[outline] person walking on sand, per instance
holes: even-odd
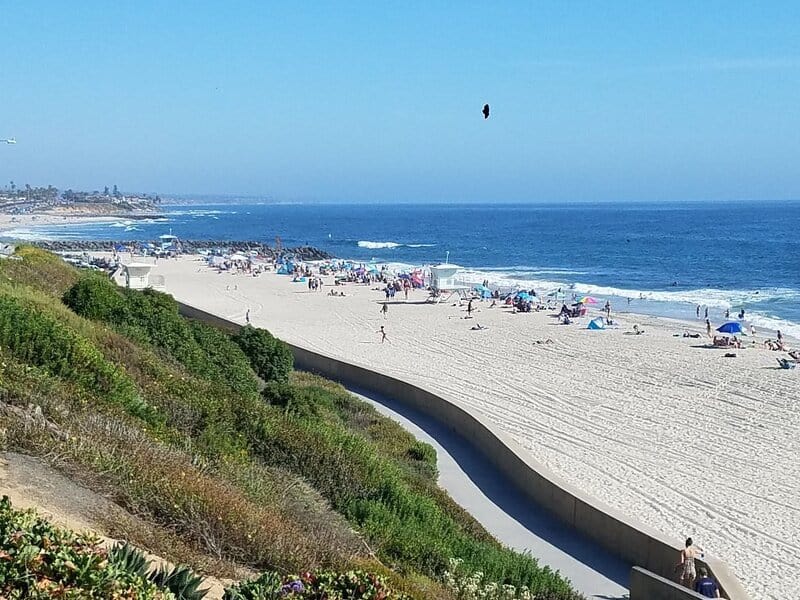
[[[700,305],[697,305],[696,310],[696,316],[699,320],[700,316],[700,309],[701,309]]]
[[[605,304],[605,305],[604,309],[607,315],[607,320],[609,320],[610,322],[611,306],[610,301],[607,300]]]
[[[248,308],[245,316],[247,326],[248,325],[250,324],[250,309]]]
[[[680,572],[679,583],[693,590],[695,581],[697,576],[695,562],[695,558],[703,558],[703,549],[694,545],[691,537],[686,539],[685,546],[680,555],[680,561],[676,567]]]
[[[381,333],[381,344],[388,340],[385,330],[384,326],[382,325],[377,333]]]
[[[708,318],[706,318],[706,327],[707,335],[710,339],[712,336],[712,328],[710,322]]]
[[[704,318],[707,319],[708,319],[708,308],[706,305],[704,313]]]
[[[471,298],[468,302],[467,309],[467,318],[471,318],[471,314],[473,310],[473,301]]]
[[[383,318],[387,318],[388,308],[388,303],[384,302],[380,310],[383,316]]]

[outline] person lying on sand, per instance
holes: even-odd
[[[646,332],[644,331],[646,330],[639,328],[638,324],[634,324],[633,327],[633,331],[631,332],[624,332],[625,335],[640,335]]]
[[[540,345],[543,344],[551,344],[556,343],[551,339],[549,338],[545,340],[536,340],[535,343]]]
[[[685,338],[699,338],[702,336],[698,333],[691,333],[687,331],[686,330],[683,334],[684,339]]]
[[[470,330],[476,331],[479,330],[485,330],[489,328],[487,327],[481,326],[480,324],[476,323],[475,325],[470,328]]]

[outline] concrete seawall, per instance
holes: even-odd
[[[293,352],[296,367],[348,385],[359,387],[396,400],[433,418],[465,439],[534,502],[611,553],[652,573],[633,571],[631,579],[631,599],[695,597],[673,595],[686,589],[669,584],[668,578],[672,577],[681,547],[677,543],[651,528],[616,511],[561,480],[533,458],[513,440],[501,432],[480,415],[474,414],[427,390],[370,369],[289,344]],[[717,580],[725,596],[733,600],[749,600],[748,596],[738,580],[723,562],[711,558],[705,564]],[[238,331],[240,325],[185,304],[178,303],[184,317],[200,320],[230,332]],[[646,585],[634,596],[633,582],[646,580]],[[662,595],[656,596],[654,590],[663,586]]]

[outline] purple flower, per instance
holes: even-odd
[[[281,595],[287,595],[295,593],[300,593],[304,591],[304,586],[301,580],[296,580],[289,583],[285,584],[281,587]]]

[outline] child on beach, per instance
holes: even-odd
[[[381,308],[380,311],[382,314],[384,319],[385,318],[387,317],[388,309],[388,304],[386,303],[384,303]]]
[[[385,331],[384,326],[380,326],[379,332],[375,332],[381,334],[381,343],[384,343],[388,339]]]

